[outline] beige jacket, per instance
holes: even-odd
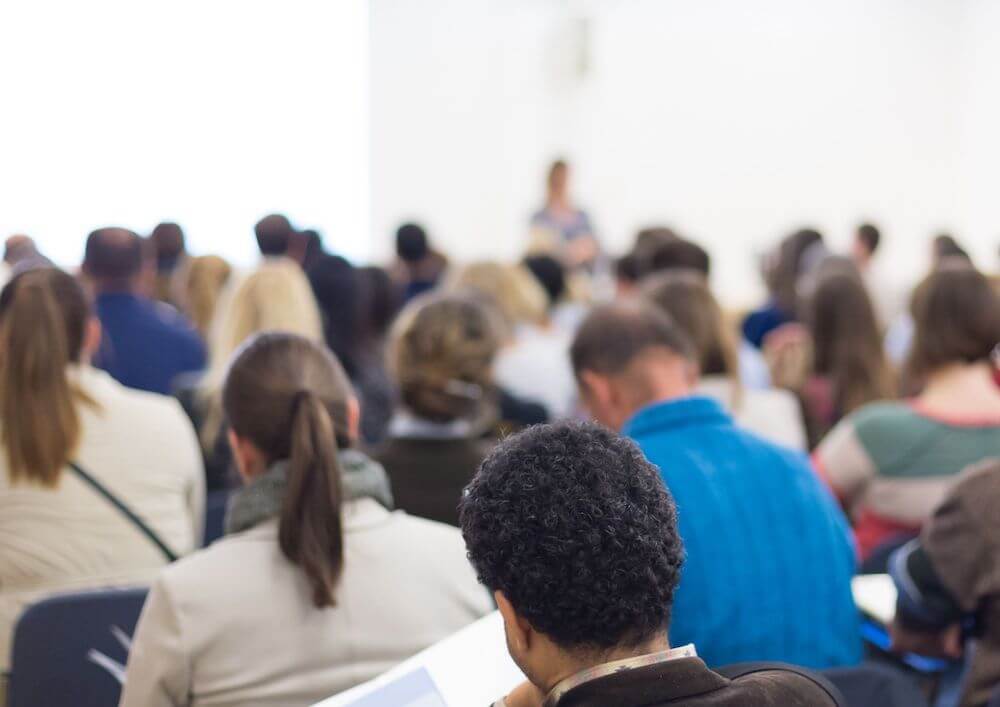
[[[8,666],[10,641],[16,619],[27,604],[57,592],[99,587],[149,583],[166,561],[158,548],[105,499],[66,468],[55,489],[22,482],[12,486],[8,477],[6,456],[0,449],[0,667]],[[82,436],[74,461],[121,498],[161,536],[172,550],[183,555],[200,545],[204,508],[204,475],[196,433],[178,403],[171,398],[125,388],[105,373],[89,367],[74,367],[70,373],[97,406],[80,405]]]
[[[315,609],[304,573],[283,556],[277,544],[277,518],[227,538],[164,570],[153,586],[134,638],[121,705],[125,707],[171,707],[180,705],[250,707],[292,707],[309,705],[370,679],[492,610],[491,602],[468,563],[460,533],[451,527],[386,510],[372,499],[360,499],[344,505],[345,561],[334,608]]]

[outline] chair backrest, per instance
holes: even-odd
[[[36,704],[51,707],[108,707],[118,704],[131,639],[147,593],[146,588],[101,590],[54,596],[32,605],[23,613],[16,625],[13,639],[7,707],[28,707]]]
[[[231,492],[227,490],[209,492],[207,496],[205,507],[205,521],[203,543],[204,548],[224,535],[225,514]]]

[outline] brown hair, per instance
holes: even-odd
[[[727,323],[720,307],[703,276],[698,271],[678,270],[653,277],[643,288],[644,295],[653,304],[670,316],[674,323],[685,333],[695,349],[701,375],[725,375],[734,383],[734,404],[739,402],[740,382],[737,342],[735,333]]]
[[[832,382],[838,412],[843,416],[868,402],[893,397],[895,390],[894,376],[886,359],[874,309],[863,283],[856,271],[837,264],[820,276],[814,292],[806,303],[805,320],[812,334],[814,350],[813,369],[814,373],[828,378]]]
[[[390,365],[400,387],[402,402],[418,416],[438,422],[477,418],[481,415],[489,392],[493,385],[491,369],[500,344],[496,319],[484,305],[468,294],[450,294],[427,297],[416,301],[403,311],[392,331],[390,350]]]
[[[680,329],[667,314],[651,304],[642,302],[600,306],[594,309],[579,327],[571,348],[570,355],[573,368],[578,377],[584,369],[607,375],[622,373],[638,355],[652,348],[662,348],[691,361],[697,358],[694,348]]]
[[[268,462],[288,461],[287,484],[279,524],[279,545],[284,555],[305,572],[313,592],[313,603],[319,608],[335,605],[334,591],[343,569],[342,495],[337,443],[347,443],[347,410],[351,387],[340,365],[329,351],[303,337],[285,333],[267,332],[251,338],[234,356],[223,389],[223,407],[235,434],[252,442],[265,456]]]
[[[908,380],[915,381],[925,379],[927,375],[948,364],[961,363],[969,364],[989,360],[994,347],[1000,342],[1000,296],[992,288],[986,277],[965,260],[953,258],[940,266],[916,288],[911,303],[911,311],[915,324],[915,333],[907,364]]]
[[[24,478],[48,486],[56,486],[62,470],[76,450],[81,433],[77,402],[92,402],[69,380],[67,366],[80,360],[90,308],[82,287],[69,275],[52,267],[25,271],[12,279],[0,295],[0,416],[3,424],[2,437],[12,483]]]

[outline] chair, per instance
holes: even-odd
[[[13,638],[7,707],[107,707],[118,703],[131,641],[147,592],[145,588],[103,590],[53,596],[31,605],[17,622]]]
[[[852,707],[928,707],[928,702],[915,678],[902,670],[894,668],[888,665],[868,662],[852,668],[830,669],[820,672],[838,688],[846,700],[846,704]]]
[[[207,495],[205,509],[205,521],[203,543],[202,547],[206,547],[224,535],[225,514],[231,492],[227,490],[212,491]]]

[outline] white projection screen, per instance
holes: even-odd
[[[366,0],[173,0],[165,3],[128,0],[32,0],[0,4],[0,237],[19,232],[33,236],[45,254],[66,267],[79,263],[86,234],[95,227],[120,224],[145,234],[160,220],[174,220],[184,226],[192,252],[220,254],[242,265],[256,258],[251,226],[263,213],[286,212],[298,226],[319,229],[328,247],[357,260],[370,255],[369,223],[368,8]]]

